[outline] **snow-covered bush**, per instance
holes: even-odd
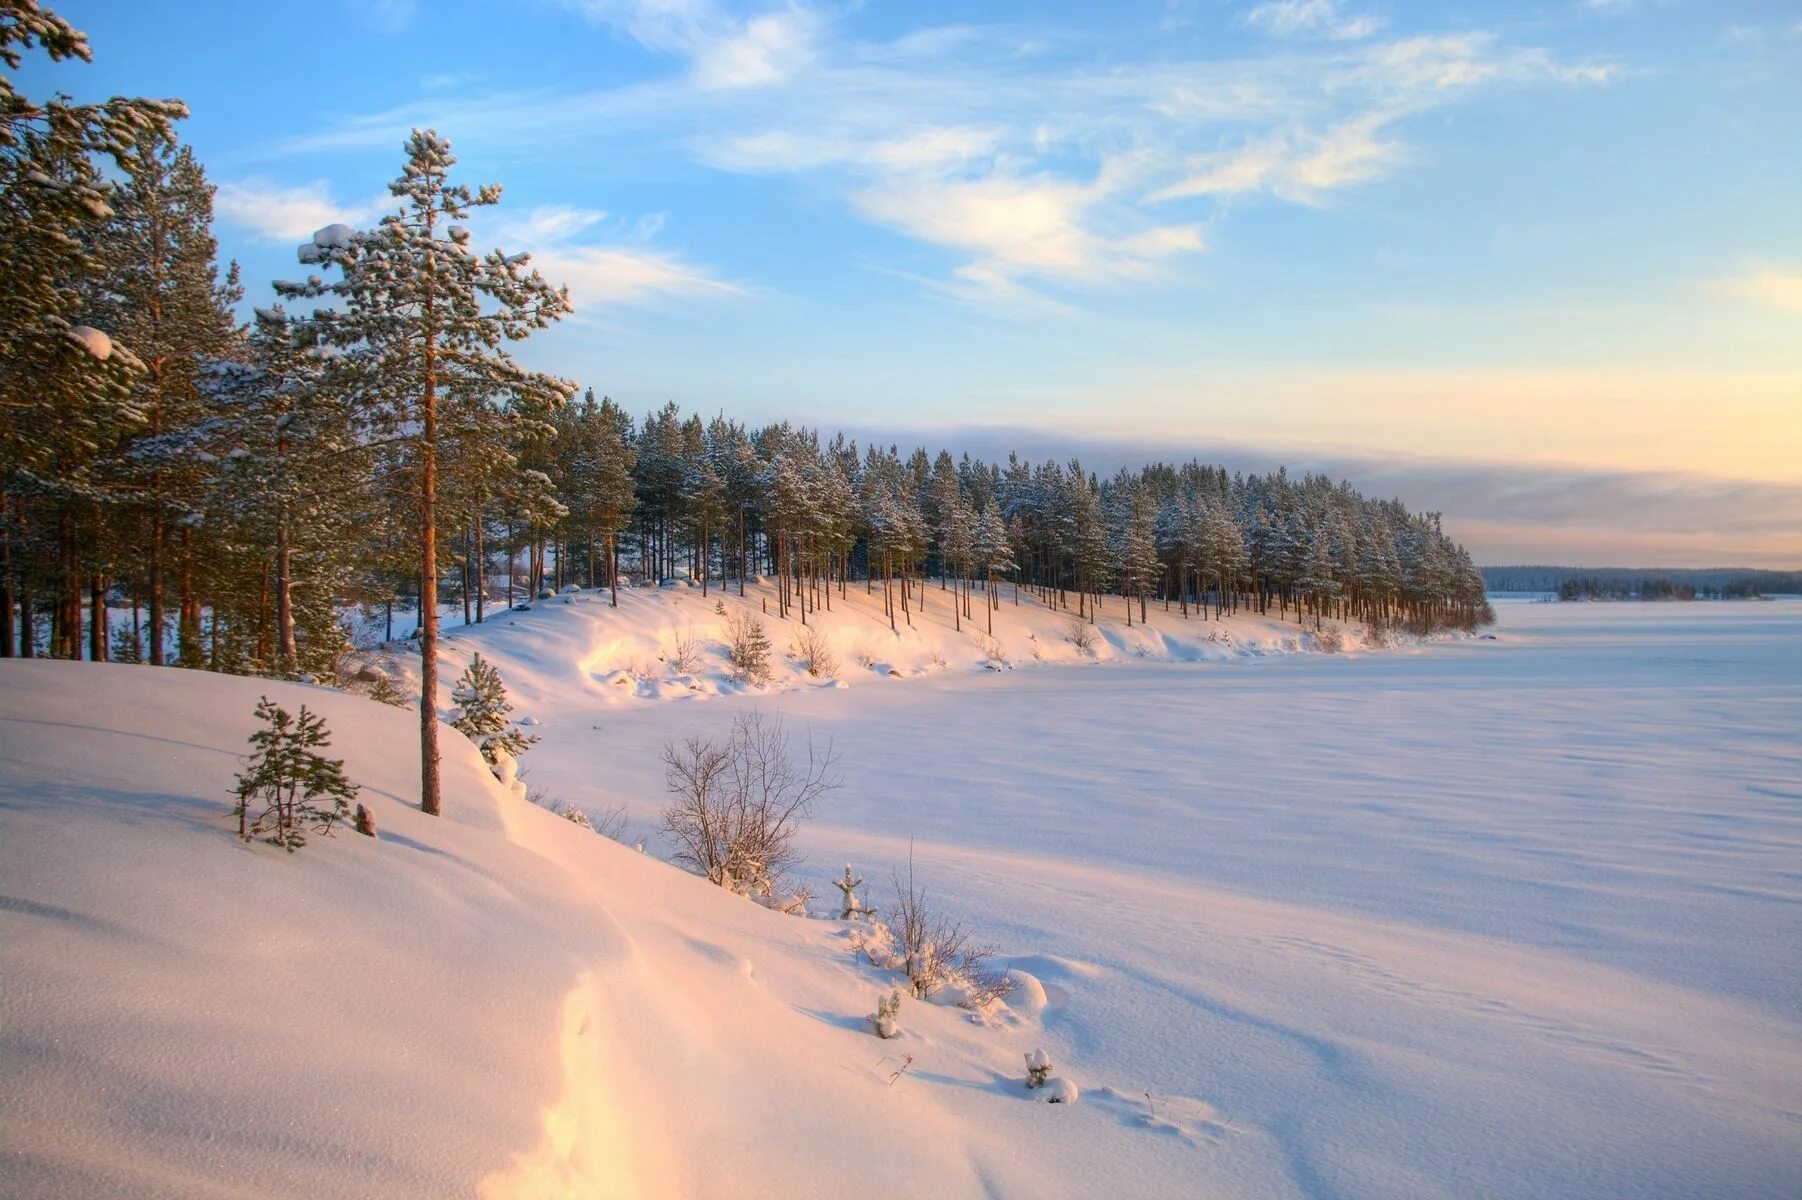
[[[803,626],[796,630],[790,645],[790,653],[812,677],[823,678],[835,677],[837,670],[837,660],[829,641],[818,629],[810,626]]]
[[[1026,1089],[1039,1092],[1039,1099],[1052,1104],[1074,1104],[1079,1097],[1079,1089],[1071,1080],[1055,1075],[1052,1061],[1048,1053],[1042,1049],[1035,1049],[1025,1053],[1026,1069]]]
[[[915,880],[911,852],[905,877],[898,873],[892,876],[896,899],[890,910],[891,920],[865,941],[863,948],[876,964],[903,972],[915,997],[924,1000],[944,989],[955,989],[959,1005],[976,1011],[1005,998],[1014,988],[1012,976],[989,965],[995,951],[988,945],[976,941],[964,922],[931,909],[925,891]]]
[[[539,740],[536,736],[526,734],[514,727],[507,717],[512,708],[497,670],[478,653],[453,687],[452,698],[461,710],[453,725],[475,742],[490,765],[496,764],[500,750],[516,758]]]
[[[855,877],[851,865],[846,863],[842,880],[835,880],[833,885],[841,891],[842,897],[839,919],[854,921],[861,919],[874,919],[877,910],[866,906],[855,890],[862,886],[864,881],[861,877]]]
[[[1066,624],[1066,640],[1080,652],[1086,654],[1093,654],[1099,645],[1099,633],[1094,625],[1079,618],[1072,617]]]
[[[729,616],[727,620],[728,655],[733,677],[743,682],[758,684],[767,683],[771,676],[770,654],[771,644],[761,622],[757,618]]]
[[[983,644],[984,664],[988,669],[998,671],[1011,669],[1013,665],[1011,658],[1007,655],[1000,642],[991,637],[984,639]]]
[[[898,1016],[902,998],[901,992],[896,988],[887,997],[879,999],[876,1012],[867,1017],[876,1035],[883,1039],[892,1039],[900,1033]]]
[[[1315,638],[1318,648],[1325,653],[1340,653],[1344,648],[1344,637],[1342,631],[1336,627],[1325,627],[1315,633]]]
[[[772,897],[787,870],[801,860],[794,841],[800,821],[809,816],[818,800],[843,784],[830,743],[819,752],[809,738],[803,759],[793,756],[781,719],[754,712],[737,715],[724,746],[698,737],[665,746],[666,786],[672,801],[663,813],[660,829],[676,844],[672,859],[722,886],[747,895]]]
[[[308,829],[328,835],[334,822],[347,816],[359,789],[344,777],[341,760],[325,758],[319,751],[330,745],[330,735],[321,718],[302,705],[297,718],[265,697],[261,697],[254,713],[267,726],[250,735],[252,751],[237,779],[235,812],[240,838],[246,841],[267,834],[267,840],[292,852],[304,843]],[[253,818],[251,812],[260,804],[262,812]]]
[[[547,788],[526,785],[525,798],[529,803],[544,808],[577,826],[616,841],[623,841],[628,828],[628,812],[622,803],[597,812],[578,807],[551,795]],[[523,772],[519,777],[520,784],[526,783]]]
[[[388,674],[379,674],[367,693],[369,698],[378,702],[401,708],[412,708],[415,700],[410,694],[396,684]]]

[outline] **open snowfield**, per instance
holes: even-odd
[[[652,853],[643,857],[520,802],[491,780],[466,742],[446,739],[446,819],[412,812],[412,715],[318,689],[143,668],[0,662],[1,1176],[16,1196],[543,1196],[1796,1197],[1802,1178],[1802,602],[1500,606],[1498,638],[1327,656],[1290,624],[1255,618],[1122,630],[1116,602],[1095,664],[1061,640],[1063,619],[1027,604],[996,628],[1013,671],[985,671],[978,640],[946,633],[936,590],[919,635],[896,639],[856,604],[827,620],[847,686],[819,686],[785,665],[773,689],[740,694],[709,662],[678,682],[655,659],[673,628],[705,631],[712,605],[690,591],[554,601],[450,638],[451,675],[474,647],[495,661],[543,740],[523,761],[533,785],[597,811],[623,802]],[[656,862],[664,742],[718,735],[749,705],[836,743],[848,781],[804,833],[816,893],[851,860],[880,905],[909,846],[933,895],[988,935],[1028,982],[986,1027],[956,1009],[906,1003],[900,1040],[877,1041],[862,1020],[891,981],[853,958],[840,922],[779,917]],[[228,791],[258,693],[322,709],[384,832],[378,844],[345,833],[293,856],[229,838]],[[1070,1109],[1031,1103],[1019,1086],[1022,1053],[1038,1046],[1083,1090]]]

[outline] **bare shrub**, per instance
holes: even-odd
[[[1394,645],[1394,638],[1389,626],[1381,622],[1373,622],[1367,626],[1364,636],[1364,642],[1367,647],[1379,649],[1388,648]]]
[[[620,804],[595,812],[580,808],[560,800],[554,800],[546,805],[549,810],[578,826],[610,839],[623,842],[628,829],[628,814],[624,805]]]
[[[728,658],[731,665],[733,677],[743,682],[758,684],[767,683],[771,676],[770,656],[771,645],[760,621],[754,617],[727,616]]]
[[[527,783],[526,800],[530,803],[542,807],[580,827],[588,829],[612,840],[624,842],[629,826],[628,814],[625,804],[616,804],[598,812],[580,808],[552,795],[548,788]],[[527,782],[527,774],[522,771],[518,777],[521,782]]]
[[[1013,664],[1011,659],[997,640],[991,637],[983,639],[984,664],[991,670],[1007,670],[1012,668]]]
[[[1013,989],[1013,978],[989,965],[994,953],[992,946],[977,942],[963,922],[931,909],[924,890],[916,883],[911,850],[906,875],[892,875],[896,895],[888,931],[893,941],[890,966],[905,973],[914,996],[922,1000],[949,985],[962,991],[962,1006],[978,1010],[996,1000],[1004,999]]]
[[[666,745],[663,756],[671,802],[663,814],[660,828],[677,846],[672,858],[718,885],[749,896],[771,897],[787,872],[801,857],[794,843],[800,820],[810,816],[818,800],[843,784],[830,743],[820,752],[808,738],[804,760],[790,755],[790,740],[780,719],[753,712],[737,716],[724,746],[697,737]]]
[[[1071,618],[1066,627],[1066,639],[1082,653],[1093,654],[1098,646],[1100,640],[1098,631],[1094,625],[1079,618]]]
[[[1337,627],[1324,627],[1315,634],[1316,642],[1320,650],[1326,653],[1340,653],[1344,648],[1344,637],[1342,631]]]
[[[877,660],[872,650],[866,646],[861,646],[853,653],[853,661],[859,666],[866,669],[871,668]]]
[[[683,627],[673,631],[672,649],[666,660],[668,664],[678,675],[694,675],[699,671],[702,661],[700,643],[690,628]]]
[[[837,660],[827,637],[814,627],[805,626],[796,630],[790,644],[790,653],[796,658],[812,677],[835,678],[838,668]]]

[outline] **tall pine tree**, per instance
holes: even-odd
[[[408,163],[389,189],[402,206],[368,233],[330,225],[300,250],[302,261],[339,267],[341,279],[276,284],[282,295],[331,300],[305,319],[306,334],[343,352],[334,362],[346,394],[356,403],[373,437],[402,446],[416,487],[420,587],[421,719],[421,808],[430,815],[441,812],[437,726],[437,483],[440,404],[447,398],[471,403],[496,396],[530,409],[548,411],[570,397],[574,385],[520,367],[504,349],[570,312],[567,290],[553,287],[528,266],[528,255],[475,254],[465,221],[471,209],[499,203],[498,184],[475,190],[448,182],[454,159],[449,142],[433,132],[415,130],[407,144]]]

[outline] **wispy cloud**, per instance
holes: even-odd
[[[1739,275],[1712,281],[1711,286],[1717,293],[1742,301],[1782,311],[1802,313],[1802,269],[1773,266],[1761,266]]]
[[[257,179],[221,182],[214,200],[217,216],[263,240],[281,242],[304,239],[326,225],[340,223],[356,226],[365,226],[393,205],[386,196],[360,204],[344,204],[333,200],[328,182],[321,180],[292,187]]]
[[[823,13],[797,5],[741,18],[710,0],[565,0],[565,4],[596,22],[618,29],[649,49],[688,58],[694,83],[709,89],[738,89],[773,85],[788,79],[809,62],[825,19]]]
[[[1334,40],[1357,40],[1369,37],[1381,28],[1382,22],[1373,16],[1348,14],[1337,0],[1267,0],[1251,9],[1245,19],[1248,24],[1276,37],[1322,37]]]
[[[509,251],[530,252],[533,266],[550,281],[568,286],[579,317],[586,309],[625,306],[651,306],[673,299],[723,299],[745,294],[744,286],[719,279],[675,253],[648,244],[661,227],[661,220],[641,220],[622,230],[611,229],[605,211],[567,206],[544,206],[492,223],[497,240]]]
[[[1391,175],[1416,157],[1406,138],[1407,125],[1490,86],[1567,86],[1607,80],[1607,64],[1572,62],[1477,31],[1383,39],[1374,20],[1323,0],[1291,0],[1254,7],[1246,19],[1281,38],[1280,46],[1221,56],[1167,54],[1100,63],[1080,39],[1038,29],[967,25],[921,29],[887,40],[854,39],[835,13],[799,2],[739,16],[712,0],[561,0],[597,24],[680,63],[679,74],[615,88],[484,97],[479,104],[453,97],[429,98],[288,144],[289,152],[397,142],[411,125],[430,123],[516,152],[527,145],[542,153],[591,143],[598,128],[690,156],[717,170],[806,176],[811,190],[944,256],[937,292],[967,303],[989,295],[1001,306],[1053,289],[1061,306],[1079,289],[1160,277],[1203,249],[1209,209],[1177,208],[1259,192],[1290,203],[1321,204],[1331,193]]]

